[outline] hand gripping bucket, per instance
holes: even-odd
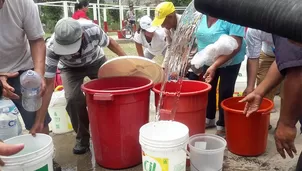
[[[53,171],[53,161],[54,147],[52,138],[48,135],[44,134],[37,134],[35,138],[30,134],[26,134],[28,135],[23,135],[12,138],[5,141],[4,142],[8,144],[17,144],[24,143],[24,149],[18,153],[14,155],[10,156],[0,156],[0,157],[6,165],[0,168],[1,171]]]

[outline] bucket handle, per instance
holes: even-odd
[[[114,99],[113,94],[109,93],[97,93],[93,95],[93,100],[104,101],[113,101]]]
[[[190,152],[188,150],[188,142],[186,142],[185,147],[183,150],[185,151],[186,155],[186,159],[190,159]]]
[[[268,110],[270,111],[263,112],[262,115],[267,115],[271,114],[271,111],[273,110]]]

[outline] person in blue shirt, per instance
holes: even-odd
[[[199,26],[196,31],[196,38],[199,52],[209,45],[215,43],[219,39],[221,35],[227,35],[231,36],[236,40],[238,44],[238,48],[234,50],[232,54],[226,56],[222,56],[218,57],[214,63],[210,66],[205,65],[203,68],[204,77],[206,81],[211,84],[212,88],[208,95],[208,99],[206,126],[208,128],[215,127],[216,103],[216,88],[218,84],[218,80],[220,77],[219,90],[219,105],[223,100],[233,96],[234,88],[241,64],[244,59],[246,46],[244,40],[245,31],[244,27],[222,20],[205,15],[203,15]],[[224,121],[224,112],[220,105],[219,106],[219,119],[216,124],[217,126],[217,135],[221,136],[225,136]]]

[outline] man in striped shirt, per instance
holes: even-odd
[[[63,82],[67,104],[66,109],[70,117],[74,129],[77,134],[76,140],[76,144],[73,150],[73,154],[85,154],[89,149],[90,141],[89,126],[89,122],[85,98],[81,90],[81,86],[85,77],[87,76],[91,79],[96,79],[100,67],[106,60],[102,47],[107,47],[119,56],[125,56],[126,54],[116,42],[112,38],[108,37],[100,27],[88,20],[75,20],[71,18],[59,20],[55,27],[55,32],[47,44],[46,65],[46,71],[45,75],[47,87],[40,112],[46,112],[51,98],[54,86],[54,80],[56,72],[58,66],[61,71],[61,75]]]

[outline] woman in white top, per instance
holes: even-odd
[[[167,46],[165,40],[165,33],[163,28],[153,27],[151,18],[149,16],[145,16],[141,18],[139,23],[140,23],[138,31],[135,34],[134,39],[136,46],[137,51],[139,56],[145,57],[149,59],[153,59],[156,56],[165,55],[166,50]],[[144,51],[143,49],[144,46]]]

